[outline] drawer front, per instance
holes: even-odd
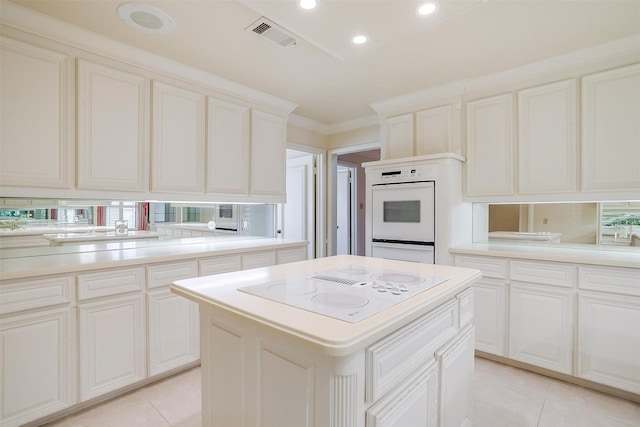
[[[578,287],[582,289],[592,290],[631,295],[640,296],[640,269],[605,267],[584,267],[582,266],[578,268]]]
[[[517,281],[565,287],[573,287],[576,275],[576,267],[572,265],[555,263],[520,261],[511,261],[509,269],[510,273],[510,280]]]
[[[75,299],[73,286],[74,280],[73,276],[62,276],[60,277],[50,277],[38,280],[19,282],[5,282],[0,285],[0,314],[7,314],[36,308],[40,308],[72,303]]]
[[[454,299],[444,304],[432,312],[404,327],[367,348],[365,352],[366,362],[366,374],[365,378],[367,402],[372,402],[378,399],[401,382],[412,372],[433,358],[436,350],[456,334],[458,319],[457,300]]]
[[[255,268],[272,266],[276,264],[276,256],[275,251],[262,251],[264,252],[259,252],[244,254],[242,256],[242,269],[245,270]]]
[[[242,264],[240,255],[233,255],[231,256],[223,256],[199,260],[199,266],[200,276],[204,276],[222,273],[238,271],[242,270]]]
[[[126,269],[110,270],[94,273],[77,275],[78,291],[78,300],[84,300],[99,297],[119,294],[142,290],[144,286],[145,276],[145,272],[144,267]]]
[[[455,265],[459,267],[477,269],[482,272],[483,277],[498,278],[506,279],[507,275],[507,260],[503,259],[490,258],[485,257],[455,256]]]
[[[189,261],[185,262],[179,262],[147,266],[147,288],[154,288],[171,285],[171,283],[177,280],[192,278],[198,276],[198,265],[196,261]]]
[[[303,261],[307,259],[307,248],[303,246],[303,247],[292,248],[282,249],[277,250],[276,256],[277,260],[277,264],[282,264],[300,261]]]

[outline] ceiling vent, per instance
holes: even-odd
[[[253,33],[281,47],[285,48],[297,45],[296,44],[296,39],[294,35],[271,21],[262,16],[261,18],[249,26],[245,30]]]

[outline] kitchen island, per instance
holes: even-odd
[[[248,425],[277,426],[373,426],[386,425],[457,426],[470,424],[471,382],[473,367],[472,283],[481,277],[479,270],[351,256],[336,256],[234,273],[176,281],[171,287],[172,292],[196,302],[200,305],[201,355],[203,390],[203,426]],[[322,314],[320,304],[303,309],[252,293],[262,286],[280,295],[283,284],[293,296],[305,293],[353,312],[364,310],[355,293],[363,292],[367,301],[374,301],[378,292],[391,302],[396,295],[401,299],[354,322],[333,318],[330,311]],[[358,271],[367,276],[367,271],[377,272],[364,281],[359,280],[331,286],[346,286],[350,293],[315,292],[328,289],[318,282]],[[414,295],[404,298],[404,285]],[[322,279],[307,279],[314,274]]]

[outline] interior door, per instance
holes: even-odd
[[[336,255],[351,254],[352,247],[351,242],[351,179],[351,168],[338,165],[337,174],[337,219],[336,223],[337,229],[337,238]]]
[[[315,157],[311,154],[287,159],[286,188],[287,203],[280,205],[279,214],[280,218],[279,223],[282,237],[289,239],[309,241],[307,259],[315,259],[315,186],[313,162]]]

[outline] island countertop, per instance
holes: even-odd
[[[204,308],[221,311],[250,321],[258,327],[285,334],[291,338],[330,356],[344,356],[373,343],[440,305],[471,286],[473,282],[482,276],[478,270],[439,265],[413,263],[347,255],[341,255],[264,268],[177,281],[170,286],[173,292],[200,304]],[[409,273],[445,277],[446,281],[355,323],[347,322],[239,291],[241,287],[301,276],[307,276],[322,271],[349,266],[360,266],[405,271]]]

